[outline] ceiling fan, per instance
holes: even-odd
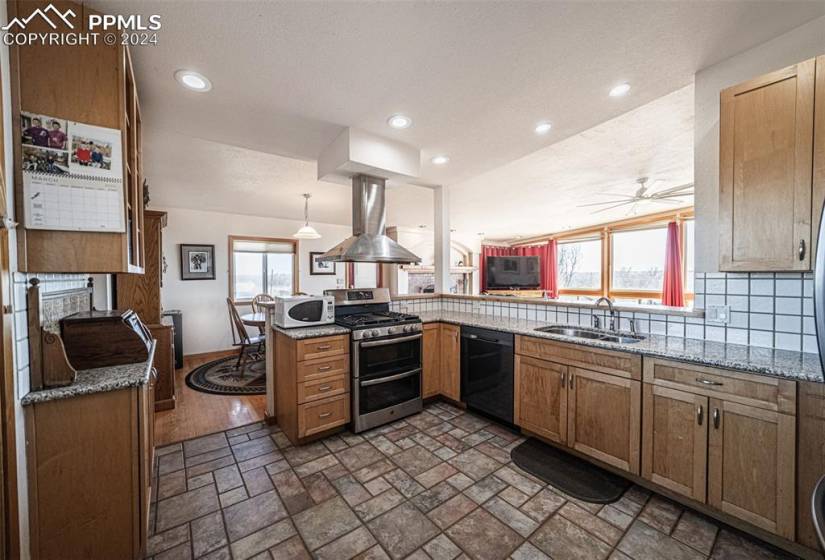
[[[635,213],[639,204],[647,203],[674,204],[685,204],[684,197],[693,196],[694,192],[694,184],[690,183],[670,188],[655,192],[650,192],[647,183],[649,179],[645,176],[636,180],[639,187],[633,195],[628,195],[608,193],[598,193],[603,196],[611,196],[618,199],[607,201],[591,203],[580,205],[577,207],[603,206],[609,205],[605,207],[595,211],[594,214],[627,205],[631,205],[630,209],[630,213]]]

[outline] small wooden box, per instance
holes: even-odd
[[[61,335],[68,359],[72,366],[78,370],[143,362],[148,360],[152,337],[147,328],[132,310],[122,311],[118,310],[100,311],[95,310],[72,314],[60,320]]]

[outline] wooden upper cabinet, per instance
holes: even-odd
[[[140,119],[135,82],[127,50],[121,45],[106,45],[100,40],[97,45],[63,46],[26,45],[10,47],[14,161],[15,216],[20,225],[17,229],[19,270],[26,272],[67,272],[98,273],[143,272],[143,197],[140,143]],[[24,220],[23,191],[21,165],[21,110],[102,127],[120,129],[123,143],[124,217],[126,232],[89,232],[28,229]],[[8,18],[25,18],[38,9],[44,9],[51,3],[46,0],[11,0],[8,4]],[[96,13],[83,3],[56,0],[50,4],[62,12],[71,9],[75,14],[76,27],[86,27],[89,13]],[[26,30],[32,32],[55,32],[43,21],[35,17]]]
[[[812,263],[812,217],[821,209],[821,200],[813,204],[812,174],[816,61],[811,59],[721,91],[720,104],[720,271],[775,271],[810,270]]]
[[[673,491],[700,502],[706,501],[706,478],[708,431],[708,397],[645,383],[643,397],[644,406],[643,421],[643,442],[642,477]]]
[[[424,324],[423,330],[422,369],[422,397],[427,398],[437,395],[440,391],[440,325],[436,323]]]
[[[567,443],[567,392],[566,383],[568,372],[568,366],[524,356],[516,355],[515,360],[514,415],[515,423],[524,429],[558,443]]]
[[[795,534],[795,453],[796,433],[794,416],[732,402],[710,399],[710,426],[708,468],[708,504],[761,528],[791,540]]]
[[[460,391],[460,327],[453,325],[441,324],[441,354],[440,358],[441,386],[441,393],[454,401],[460,401],[461,396]]]
[[[568,382],[568,425],[567,446],[603,462],[634,474],[640,474],[641,392],[640,382],[628,379],[570,366]]]

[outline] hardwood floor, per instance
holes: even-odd
[[[263,420],[265,411],[265,395],[244,396],[214,395],[192,390],[185,383],[185,376],[196,367],[225,355],[230,355],[232,352],[196,357],[185,357],[183,368],[177,370],[175,375],[176,405],[174,409],[155,413],[155,445],[160,446],[204,435]]]

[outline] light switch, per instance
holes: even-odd
[[[705,321],[711,323],[728,324],[730,320],[730,305],[708,305],[705,310]]]

